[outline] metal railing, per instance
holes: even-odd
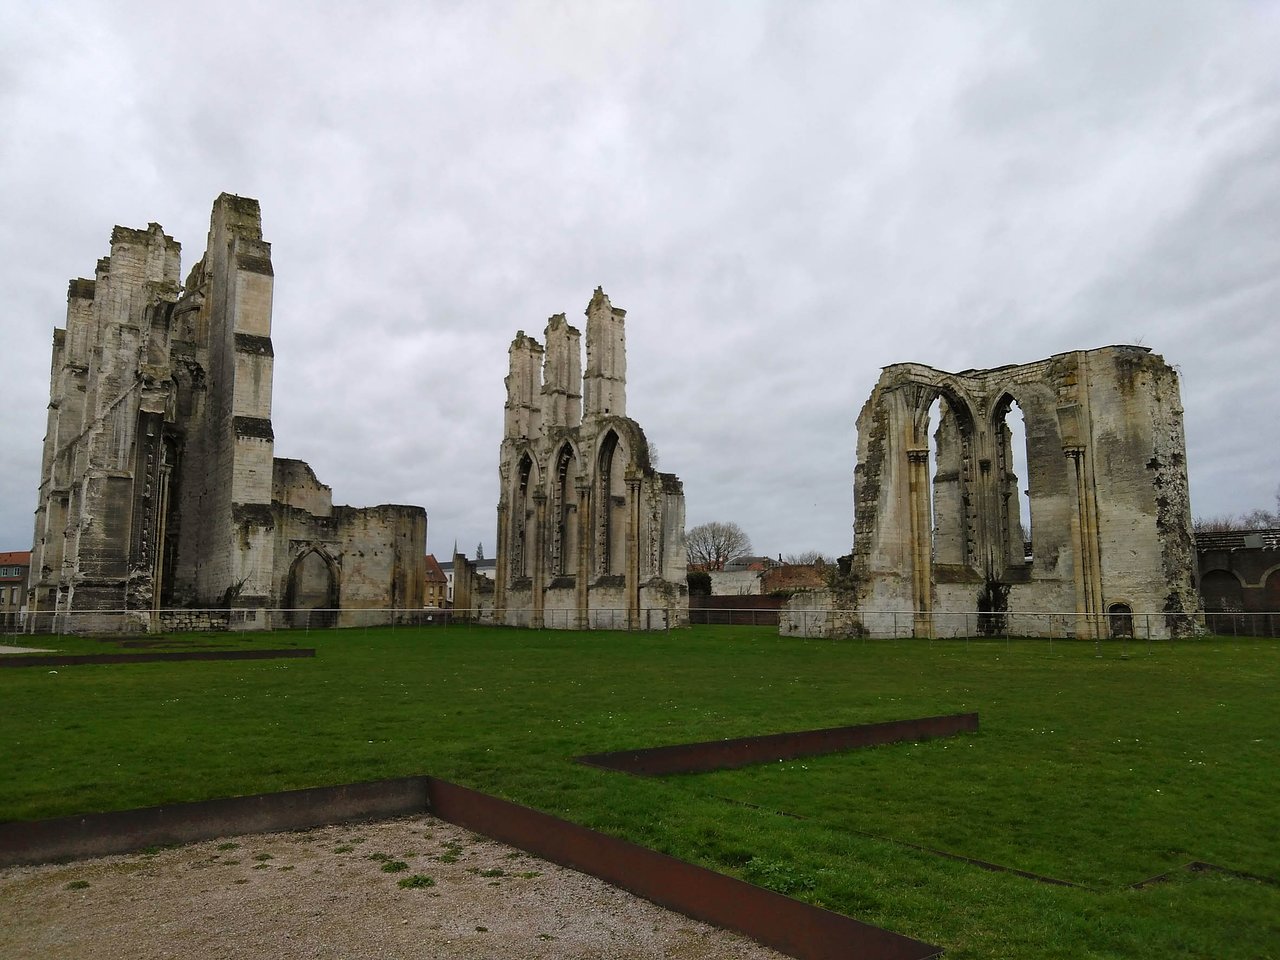
[[[1051,611],[923,612],[908,610],[858,610],[815,607],[811,609],[784,608],[780,616],[779,633],[805,637],[866,637],[881,639],[927,638],[931,639],[1004,638],[1155,640],[1213,635],[1268,638],[1280,637],[1280,612],[1167,614],[1162,611],[1117,612],[1102,614]]]
[[[1280,612],[1213,612],[1173,618],[1160,611],[1091,615],[1068,612],[1013,611],[996,613],[964,612],[867,611],[822,608],[773,610],[756,607],[692,608],[642,608],[632,616],[625,608],[592,608],[585,617],[577,609],[483,608],[364,609],[228,609],[116,610],[61,612],[13,613],[0,620],[0,634],[17,646],[24,635],[117,635],[399,627],[432,627],[459,624],[499,625],[559,630],[664,631],[689,625],[729,625],[774,628],[783,636],[804,637],[890,639],[1008,638],[1157,640],[1208,635],[1267,638],[1280,638]]]

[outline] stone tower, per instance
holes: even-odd
[[[657,629],[687,623],[683,488],[678,478],[653,469],[647,440],[638,424],[626,417],[625,311],[612,306],[603,291],[597,288],[587,308],[587,372],[581,374],[580,333],[560,314],[550,317],[545,330],[546,350],[521,330],[510,346],[504,438],[501,446],[495,609],[501,623],[569,628]]]

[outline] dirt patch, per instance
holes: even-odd
[[[688,960],[776,960],[783,956],[749,940],[658,907],[593,878],[551,864],[428,816],[333,826],[289,833],[250,835],[128,855],[0,871],[0,897],[6,919],[0,926],[0,956],[12,959],[165,960],[195,956],[233,960],[264,957],[349,958],[596,958],[684,958]]]

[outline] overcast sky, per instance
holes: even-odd
[[[540,338],[548,316],[564,311],[577,326],[597,284],[627,313],[628,408],[685,486],[688,521],[736,520],[762,553],[849,550],[857,414],[884,365],[910,359],[953,371],[1031,361],[1067,350],[1124,342],[1148,345],[1181,371],[1193,506],[1201,517],[1273,506],[1280,475],[1277,362],[1280,335],[1280,1],[756,3],[88,3],[12,0],[0,6],[0,383],[0,550],[30,547],[54,327],[64,325],[67,279],[91,276],[115,226],[159,223],[183,245],[183,276],[203,253],[212,201],[222,190],[259,199],[275,268],[275,455],[307,460],[340,504],[412,503],[427,507],[429,552],[493,550],[507,347],[518,328]]]

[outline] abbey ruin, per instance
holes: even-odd
[[[510,347],[503,441],[501,445],[495,606],[498,623],[559,628],[659,629],[688,623],[683,486],[675,475],[657,472],[650,461],[650,447],[640,426],[626,416],[625,311],[614,307],[599,287],[587,307],[586,372],[581,373],[581,333],[561,314],[551,317],[545,329],[545,348],[519,330]]]
[[[223,193],[213,206],[206,254],[180,284],[180,246],[154,222],[145,230],[114,228],[110,256],[98,261],[95,278],[70,281],[66,326],[54,332],[49,409],[36,514],[28,608],[33,628],[50,629],[42,614],[60,615],[59,630],[158,629],[173,621],[172,607],[224,610],[223,625],[244,629],[268,627],[267,609],[336,610],[339,624],[354,610],[421,608],[427,515],[421,507],[387,505],[363,509],[333,505],[330,491],[302,461],[275,458],[271,417],[273,354],[271,335],[274,274],[257,201]]]
[[[1190,631],[1197,608],[1182,412],[1177,373],[1144,347],[1113,346],[1061,354],[1034,363],[954,374],[907,362],[886,367],[858,419],[854,544],[843,588],[817,597],[798,597],[782,620],[781,632],[816,635],[955,636],[1007,631],[1016,635],[1098,637],[1142,633],[1161,638]],[[1008,416],[1015,403],[1024,418],[1028,477],[1016,477]],[[1030,530],[1020,521],[1019,486],[1026,482]],[[1140,626],[1130,615],[1144,613]]]

